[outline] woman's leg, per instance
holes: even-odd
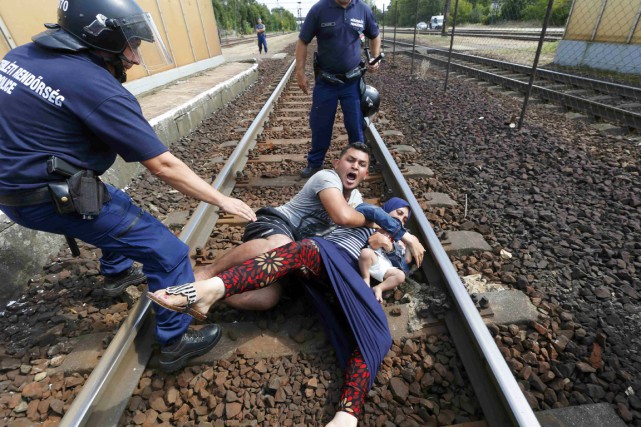
[[[352,354],[348,361],[344,376],[344,382],[342,387],[340,400],[335,417],[327,426],[336,427],[356,426],[358,421],[362,414],[365,398],[369,389],[370,373],[364,359],[358,347]]]
[[[319,249],[311,240],[304,240],[300,242],[293,242],[270,251],[255,258],[246,261],[238,266],[229,269],[214,278],[193,283],[193,289],[195,289],[195,301],[190,308],[202,314],[206,314],[213,303],[222,298],[227,298],[232,295],[263,288],[272,284],[282,277],[292,272],[308,272],[315,276],[321,276],[323,269]],[[167,308],[176,309],[187,306],[187,300],[188,286],[183,286],[185,293],[169,293],[164,289],[151,294],[153,300]]]

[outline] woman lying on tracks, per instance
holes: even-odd
[[[153,301],[168,309],[187,313],[204,321],[210,308],[216,301],[241,293],[269,286],[285,275],[295,273],[302,277],[306,291],[315,305],[324,324],[327,334],[335,349],[339,364],[344,370],[344,381],[336,414],[328,426],[355,426],[362,413],[365,397],[373,383],[380,364],[390,348],[392,341],[385,314],[372,291],[364,282],[359,272],[358,263],[360,251],[368,241],[374,249],[389,245],[390,239],[370,228],[347,228],[339,227],[322,238],[316,237],[286,244],[247,261],[210,279],[169,288],[148,294]]]

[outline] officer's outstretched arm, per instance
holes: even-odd
[[[299,87],[305,94],[309,94],[308,85],[308,80],[305,74],[305,68],[308,50],[308,44],[299,38],[297,42],[296,49],[296,79]]]
[[[240,216],[245,219],[252,221],[256,219],[255,213],[250,207],[240,200],[226,196],[215,189],[192,171],[186,164],[169,152],[166,152],[153,158],[141,162],[150,172],[177,190],[184,194],[213,205],[220,207],[224,212]]]

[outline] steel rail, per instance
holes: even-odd
[[[367,135],[384,164],[384,174],[389,185],[408,201],[412,210],[417,213],[412,219],[419,224],[423,241],[427,243],[431,255],[441,271],[440,278],[449,287],[457,306],[457,312],[448,316],[447,322],[485,414],[490,425],[521,425],[536,426],[538,423],[478,313],[412,193],[373,125],[368,123]],[[121,381],[127,379],[130,383],[137,384],[151,353],[153,334],[153,323],[150,314],[150,301],[144,296],[137,302],[132,311],[62,420],[61,425],[68,426],[99,425],[116,425],[128,401],[133,388],[124,387]],[[293,61],[284,77],[248,129],[211,186],[226,194],[230,193],[238,171],[247,162],[247,153],[255,144],[257,136],[290,78],[295,66]],[[205,203],[201,203],[179,237],[193,248],[204,243],[210,234],[218,214],[218,209]],[[437,268],[426,272],[433,275]],[[211,228],[197,223],[210,224]]]
[[[641,113],[639,113],[577,96],[565,93],[538,85],[534,85],[531,92],[539,98],[563,105],[573,110],[584,112],[608,121],[622,125],[630,128],[641,129]],[[461,72],[467,75],[491,82],[516,91],[523,92],[527,89],[527,83],[511,78],[487,71],[482,70],[464,65],[455,63],[450,63],[450,68]],[[428,56],[424,54],[417,54],[426,59],[438,63],[445,67],[448,62],[432,56]],[[626,95],[619,95],[629,97],[638,96],[636,88],[613,84],[617,86],[629,89]],[[636,97],[632,99],[639,100]],[[576,79],[583,79],[579,77]]]
[[[538,41],[541,36],[540,32],[526,31],[512,31],[472,30],[459,30],[457,27],[456,36],[467,37],[492,38],[509,39],[525,41]],[[544,41],[557,41],[562,39],[562,32],[547,32],[544,38]],[[443,33],[439,30],[418,30],[417,33],[423,35],[427,35],[442,36]],[[415,30],[396,30],[400,34],[413,34]],[[449,31],[444,34],[447,37],[452,35]]]
[[[231,193],[230,185],[235,184],[236,173],[240,171],[247,161],[247,154],[256,142],[256,138],[261,131],[264,124],[279,98],[295,68],[295,60],[294,60],[270,97],[260,111],[242,138],[217,176],[212,186],[222,192]],[[218,217],[218,208],[207,203],[201,202],[185,226],[180,236],[192,248],[203,246],[207,241]]]
[[[465,33],[491,34],[502,35],[519,35],[540,36],[541,30],[538,31],[534,30],[524,30],[514,29],[510,30],[500,29],[492,30],[494,29],[485,29],[457,28],[457,35],[459,30]],[[555,36],[563,34],[563,30],[551,30],[547,29],[546,34],[550,34]],[[419,33],[440,33],[440,30],[433,30],[428,29],[424,30],[418,30]],[[409,29],[405,28],[396,30],[401,33],[410,33],[414,31],[413,29]]]
[[[253,42],[257,42],[255,38],[247,37],[245,38],[239,38],[233,39],[230,41],[223,43],[220,44],[221,48],[235,46],[241,44]],[[277,34],[269,34],[265,37],[269,38],[281,35],[284,35],[281,33]],[[288,34],[290,33],[285,33]]]
[[[138,382],[151,355],[154,334],[153,329],[153,322],[148,314],[150,302],[146,296],[136,302],[126,319],[105,351],[100,361],[96,366],[60,422],[60,427],[95,426],[105,426],[116,425],[130,398],[131,393]],[[128,390],[128,395],[122,392]],[[130,380],[134,382],[133,387]]]
[[[628,97],[641,102],[641,88],[617,83],[594,79],[546,69],[537,68],[536,74],[537,78],[545,79],[593,90],[609,94]],[[530,75],[532,71],[531,67],[519,64],[471,55],[458,52],[452,52],[452,57],[463,60],[497,68],[519,72],[525,74]],[[449,52],[443,49],[427,48],[426,54],[437,54],[445,57]]]
[[[154,334],[154,323],[151,314],[151,302],[145,294],[135,304],[124,322],[61,421],[60,427],[101,426],[116,426],[147,364],[153,350]],[[247,153],[255,144],[256,138],[296,66],[294,60],[279,84],[258,114],[214,181],[211,186],[224,194],[230,194],[236,179],[236,171],[243,167],[247,160]],[[203,202],[199,205],[179,236],[182,241],[192,248],[202,245],[210,235],[218,216],[218,208]]]
[[[471,382],[489,426],[515,426],[534,427],[540,425],[525,397],[475,306],[462,283],[455,269],[428,221],[423,211],[382,139],[373,125],[368,121],[366,135],[381,164],[386,183],[390,186],[396,196],[404,198],[410,205],[410,209],[413,213],[411,222],[416,224],[423,241],[426,245],[431,259],[423,263],[423,271],[429,279],[435,279],[447,289],[456,307],[456,311],[451,311],[446,317],[446,323]],[[433,262],[434,266],[425,265]]]
[[[611,122],[618,123],[624,126],[636,129],[641,129],[641,114],[609,105],[543,87],[535,84],[532,88],[532,94],[534,94],[539,98],[560,104],[577,111],[581,111]],[[527,89],[527,83],[493,73],[454,63],[451,63],[450,67],[471,76],[495,83],[508,88],[523,92]],[[430,57],[429,60],[434,60],[445,64],[446,61],[441,60]]]

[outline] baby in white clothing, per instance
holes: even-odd
[[[380,283],[372,288],[378,301],[383,303],[383,292],[394,289],[404,281],[407,273],[409,272],[408,263],[411,262],[411,254],[406,252],[404,244],[400,241],[394,242],[389,234],[383,230],[379,230],[370,237],[370,239],[380,239],[382,234],[389,242],[386,241],[384,246],[376,250],[369,247],[362,249],[359,261],[359,265],[362,277],[369,286],[371,277]],[[404,226],[410,216],[409,205],[405,200],[394,197],[386,202],[382,207],[391,216],[400,220]]]

